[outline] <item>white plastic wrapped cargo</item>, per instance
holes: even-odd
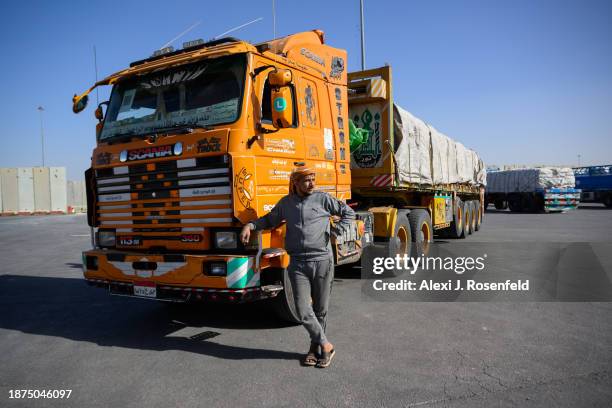
[[[18,168],[17,171],[18,193],[18,211],[21,213],[33,213],[35,208],[34,203],[34,194],[33,173],[32,168]]]
[[[50,172],[48,167],[36,167],[32,169],[33,175],[34,197],[34,212],[51,212],[50,180],[49,179]]]
[[[571,188],[575,187],[575,176],[572,168],[566,167],[544,167],[539,169],[538,185],[542,188]]]
[[[454,161],[448,160],[455,155],[451,155],[451,146],[454,142],[431,126],[429,126],[431,131],[432,160],[433,174],[433,180],[434,184],[447,184],[451,183],[452,176],[451,175],[451,166],[454,165],[456,169],[456,156]]]
[[[66,167],[50,167],[50,184],[51,206],[51,211],[66,213],[67,211],[67,192],[66,171]]]
[[[483,160],[479,158],[478,159],[478,170],[476,178],[476,181],[478,185],[486,186],[487,184],[487,175],[486,166]]]
[[[481,171],[481,167],[482,162],[475,151],[471,150],[469,150],[471,157],[472,169],[472,173],[470,183],[474,185],[482,184],[483,183],[479,183],[479,172]]]
[[[457,162],[457,168],[458,182],[463,184],[472,182],[473,172],[473,166],[471,153],[469,151],[464,145],[459,142],[455,142]]]
[[[487,174],[487,192],[495,193],[533,192],[540,190],[551,188],[571,188],[575,187],[575,180],[572,168],[550,167],[544,167],[542,168],[519,169],[493,172]]]
[[[17,168],[2,168],[0,171],[0,175],[2,179],[3,213],[10,214],[16,214],[19,210],[18,184],[17,177]]]
[[[398,170],[398,175],[400,183],[405,183],[432,184],[431,163],[430,135],[428,126],[421,120],[415,117],[407,111],[396,105],[395,104],[394,121],[394,134],[397,139],[401,139],[395,153]]]

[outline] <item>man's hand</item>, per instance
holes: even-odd
[[[240,234],[240,238],[241,242],[245,245],[249,242],[251,230],[251,223],[247,223],[249,224],[244,225],[242,229]]]

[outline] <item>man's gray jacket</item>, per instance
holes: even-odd
[[[350,221],[355,219],[355,213],[349,206],[328,194],[323,192],[314,192],[310,195],[302,197],[297,194],[291,194],[283,197],[269,213],[251,223],[255,226],[255,230],[263,230],[277,227],[284,219],[286,223],[285,249],[290,256],[296,259],[313,261],[326,259],[332,256],[330,237],[330,216],[340,216],[340,221],[335,223],[339,230],[344,230],[350,226]]]

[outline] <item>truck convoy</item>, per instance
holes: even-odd
[[[484,204],[485,166],[476,153],[455,142],[393,103],[391,67],[346,73],[347,51],[325,45],[323,31],[313,30],[254,45],[234,38],[185,43],[182,50],[164,49],[100,81],[72,101],[75,114],[85,109],[89,93],[97,86],[113,85],[110,101],[101,103],[95,110],[97,143],[86,178],[88,198],[88,222],[91,228],[93,248],[83,253],[84,276],[88,283],[108,289],[113,294],[179,302],[204,301],[247,302],[269,298],[278,314],[289,321],[298,320],[287,275],[288,256],[284,250],[284,227],[253,235],[247,246],[238,240],[240,226],[270,211],[287,191],[291,169],[302,163],[316,169],[317,188],[348,202],[359,215],[352,228],[337,237],[331,237],[336,265],[359,262],[363,247],[377,241],[393,243],[396,253],[410,255],[412,243],[419,243],[418,249],[426,252],[436,233],[460,239],[480,229]],[[366,141],[350,152],[349,141],[349,119],[370,134]]]
[[[612,165],[603,165],[599,166],[594,166],[573,168],[577,187],[581,189],[581,202],[602,203],[608,208],[612,208]]]
[[[563,167],[543,167],[539,168],[518,169],[490,172],[487,175],[486,205],[493,203],[497,210],[509,208],[511,212],[536,212],[540,211],[549,212],[562,212],[577,208],[580,200],[580,190],[575,189],[575,181],[574,174],[571,168]]]

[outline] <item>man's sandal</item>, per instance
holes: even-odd
[[[317,368],[324,368],[328,367],[331,363],[332,360],[335,355],[335,351],[333,348],[331,351],[327,352],[323,350],[322,349],[321,356],[317,362],[316,365]]]
[[[317,354],[319,349],[319,345],[317,344],[311,344],[310,348],[308,352],[302,361],[302,365],[307,366],[314,366],[318,363]]]

